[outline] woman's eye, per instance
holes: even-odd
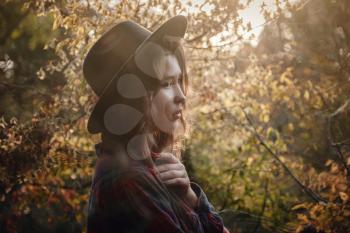
[[[169,87],[169,85],[170,87],[169,82],[165,82],[160,85],[163,87]]]
[[[175,82],[172,80],[170,81],[165,82],[161,85],[164,87],[169,87],[173,85],[174,85]]]
[[[183,81],[182,78],[178,78],[180,79],[173,79],[166,81],[161,84],[162,87],[170,87],[176,84],[176,82],[180,84],[181,86]]]

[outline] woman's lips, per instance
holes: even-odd
[[[180,119],[182,115],[182,110],[178,110],[173,113],[174,120]]]

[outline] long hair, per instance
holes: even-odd
[[[160,130],[156,127],[151,119],[150,109],[148,106],[146,116],[148,122],[147,123],[148,130],[152,132],[148,138],[148,142],[150,147],[153,152],[159,152],[166,147],[170,147],[172,153],[179,159],[181,159],[181,149],[182,139],[186,131],[186,126],[187,126],[185,118],[186,113],[182,114],[180,119],[182,126],[182,133],[184,134],[177,135],[166,133]],[[161,77],[164,72],[165,65],[165,61],[168,56],[174,56],[178,62],[180,66],[181,72],[181,88],[184,94],[187,95],[188,87],[188,76],[186,67],[185,56],[183,50],[182,43],[181,45],[182,40],[171,40],[165,38],[160,45],[164,50],[162,55],[155,58],[153,65],[153,69],[154,69],[158,77],[158,79],[162,79],[164,77]],[[160,87],[160,86],[158,86],[155,91],[156,94]],[[186,105],[184,102],[184,109],[186,109]],[[152,99],[149,101],[152,102]],[[150,97],[153,98],[153,96]]]
[[[181,160],[181,150],[183,137],[185,136],[187,126],[185,118],[185,111],[180,118],[184,134],[179,136],[164,132],[157,128],[153,121],[151,114],[151,106],[153,97],[160,90],[160,82],[149,89],[151,89],[142,100],[141,106],[143,110],[143,116],[137,127],[125,135],[121,136],[113,136],[106,130],[102,132],[102,141],[106,140],[111,137],[116,139],[125,145],[136,135],[144,135],[144,136],[137,146],[141,149],[144,156],[143,162],[154,165],[150,155],[151,152],[161,152],[166,147],[170,147],[172,152],[177,158]],[[153,59],[152,68],[158,76],[161,74],[162,65],[167,56],[175,56],[181,69],[181,87],[184,94],[188,95],[189,83],[186,65],[185,56],[183,48],[182,39],[178,38],[166,38],[156,43],[162,48],[162,53],[155,53]],[[186,231],[189,232],[193,229],[194,224],[190,214],[191,211],[189,206],[174,193],[164,190],[168,195],[169,200],[181,224]],[[135,65],[128,69],[138,69]],[[137,71],[138,75],[145,75],[144,73]],[[156,77],[160,80],[163,77]]]
[[[146,95],[137,104],[136,108],[141,110],[143,116],[138,124],[134,128],[124,135],[114,135],[105,128],[102,131],[102,141],[107,141],[107,139],[113,139],[114,141],[118,141],[125,145],[136,135],[142,135],[145,137],[138,144],[142,147],[143,157],[146,158],[152,152],[161,152],[165,147],[170,148],[172,153],[179,159],[181,159],[182,140],[187,132],[186,113],[182,114],[180,120],[182,124],[182,128],[183,134],[179,135],[175,135],[164,132],[158,129],[154,123],[151,114],[151,106],[153,98],[160,88],[160,82],[156,82],[144,83],[148,90]],[[189,83],[186,65],[186,61],[182,42],[183,44],[182,38],[165,37],[163,40],[157,41],[157,45],[162,49],[161,52],[152,52],[152,62],[150,65],[157,77],[151,78],[152,81],[156,80],[161,80],[162,66],[167,56],[175,56],[179,64],[181,71],[181,78],[182,82],[181,84],[182,90],[186,96],[189,88]],[[126,67],[126,73],[130,70],[143,80],[142,81],[150,79],[144,72],[140,71],[139,67],[133,63]],[[114,103],[111,99],[111,103],[106,105],[107,106]],[[187,109],[185,105],[183,109]]]

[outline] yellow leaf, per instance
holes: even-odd
[[[291,131],[295,130],[294,129],[294,125],[291,123],[288,124],[288,129]]]
[[[308,218],[303,214],[297,214],[297,218],[303,222],[306,223],[308,222]]]
[[[325,164],[326,166],[330,166],[333,162],[332,160],[327,160]],[[350,160],[349,159],[349,161],[350,161]]]
[[[269,120],[270,119],[268,114],[264,114],[263,117],[263,122],[267,123]]]
[[[344,192],[339,192],[339,195],[341,199],[345,202],[347,202],[348,198],[349,199],[348,195]]]
[[[298,204],[292,207],[291,210],[296,210],[307,209],[307,206],[303,203],[299,204]]]

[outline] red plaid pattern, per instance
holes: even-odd
[[[222,219],[209,202],[205,194],[198,184],[191,182],[191,186],[198,198],[198,205],[193,209],[184,204],[185,212],[189,214],[192,224],[189,226],[184,224],[174,211],[169,200],[169,193],[154,171],[154,168],[148,166],[139,161],[128,171],[119,170],[114,162],[113,157],[108,155],[110,151],[102,150],[100,143],[96,147],[96,152],[99,158],[96,165],[96,169],[90,194],[88,211],[87,228],[88,233],[186,233],[192,232],[197,233],[228,233],[227,229],[224,228]]]

